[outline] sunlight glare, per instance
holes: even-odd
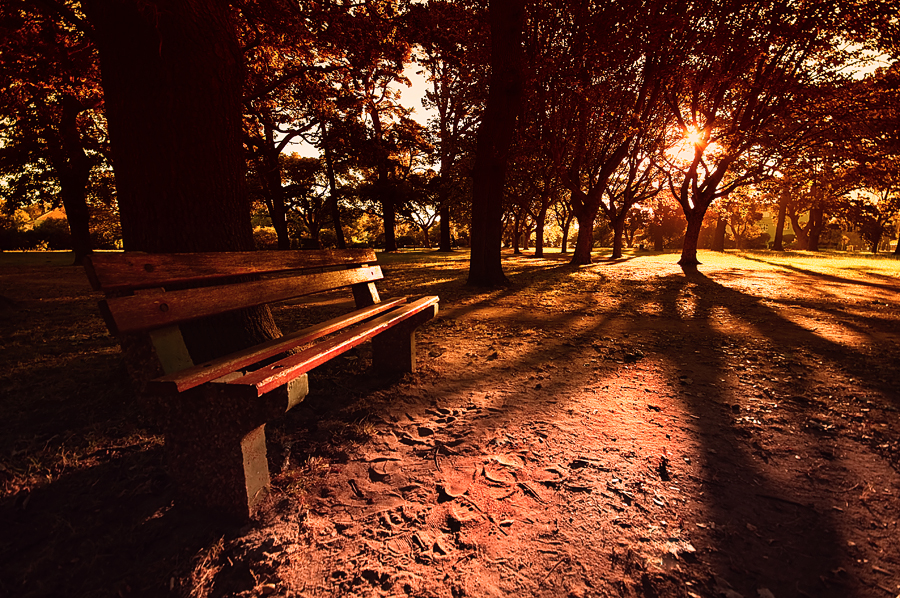
[[[698,155],[707,155],[713,153],[717,150],[718,146],[715,141],[710,142],[702,128],[692,127],[683,130],[682,137],[673,145],[669,148],[667,152],[671,158],[677,163],[687,164],[692,162]]]
[[[702,131],[696,129],[691,130],[686,130],[684,136],[685,141],[689,144],[695,146],[699,145],[703,141]]]

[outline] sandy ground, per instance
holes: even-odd
[[[465,261],[423,255],[418,263],[386,260],[382,294],[440,294],[442,313],[419,333],[419,371],[398,381],[369,375],[367,348],[349,355],[310,375],[311,395],[268,431],[274,488],[265,510],[252,525],[232,530],[176,507],[162,464],[159,435],[133,404],[113,340],[103,337],[90,292],[75,268],[36,266],[4,267],[4,357],[14,364],[1,380],[9,432],[3,442],[4,496],[0,509],[0,595],[412,596],[883,597],[900,597],[900,455],[897,382],[899,270],[822,266],[811,258],[782,264],[764,254],[724,258],[707,254],[699,276],[685,277],[670,255],[649,255],[573,269],[562,260],[507,256],[506,267],[514,286],[489,292],[465,288]],[[275,314],[286,327],[339,309],[327,300],[315,308],[284,307]]]

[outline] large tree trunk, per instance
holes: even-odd
[[[520,251],[521,225],[521,220],[520,211],[516,211],[513,217],[513,226],[512,243],[514,255],[518,255],[522,252]]]
[[[536,222],[536,230],[535,249],[534,256],[539,258],[544,256],[544,233],[547,211],[549,207],[549,202],[545,201],[542,201],[541,209],[539,210]]]
[[[660,252],[665,249],[665,241],[661,226],[656,226],[653,230],[651,234],[653,242],[653,251]]]
[[[613,240],[613,246],[612,259],[621,259],[623,255],[625,221],[626,211],[622,211],[613,219],[612,223],[614,235]]]
[[[100,56],[103,87],[113,156],[124,244],[127,250],[153,252],[187,252],[252,250],[253,244],[241,133],[242,69],[240,52],[227,4],[209,0],[116,1],[84,0],[83,7],[93,27]],[[268,310],[248,310],[232,318],[234,327],[200,323],[184,335],[196,363],[279,334]]]
[[[725,215],[719,212],[712,246],[712,251],[725,252],[725,245],[727,221]]]
[[[76,98],[65,95],[62,100],[62,116],[60,124],[60,147],[56,150],[51,149],[51,158],[60,183],[60,192],[66,213],[74,254],[74,264],[81,264],[83,260],[92,250],[90,235],[90,214],[86,199],[86,190],[92,166],[83,146],[77,124],[77,116],[84,108]]]
[[[524,24],[524,0],[490,0],[491,41],[491,74],[487,104],[479,130],[473,178],[470,269],[467,284],[477,286],[494,286],[508,282],[501,266],[502,202],[509,151],[523,94],[522,67],[522,40]]]
[[[346,249],[347,246],[341,223],[339,203],[338,201],[339,197],[334,166],[333,150],[330,144],[327,127],[323,124],[322,129],[324,139],[323,146],[323,150],[329,187],[328,205],[331,217],[333,229],[336,237],[336,244],[339,249]]]
[[[453,252],[450,222],[450,210],[445,198],[441,203],[439,219],[440,218],[439,226],[440,236],[439,252]]]
[[[808,222],[806,228],[802,227],[799,221],[799,215],[791,213],[789,215],[795,235],[798,250],[807,250],[808,246],[808,241],[807,228],[810,226]]]
[[[878,253],[878,251],[879,245],[881,241],[881,237],[882,236],[878,235],[873,240],[870,245],[872,254],[874,255]]]
[[[772,248],[775,251],[784,251],[783,236],[784,238],[784,226],[786,221],[787,207],[787,203],[789,199],[789,191],[783,191],[778,202],[778,213],[774,240]]]
[[[810,210],[810,218],[807,231],[808,249],[810,251],[819,251],[819,242],[820,236],[824,228],[824,210],[820,207],[815,207]]]
[[[685,234],[681,257],[678,263],[684,271],[696,271],[697,267],[700,263],[697,258],[697,253],[699,237],[702,226],[705,210],[699,210],[695,209],[686,215],[688,225]]]
[[[579,228],[575,246],[570,264],[575,265],[585,265],[593,263],[591,255],[593,247],[593,229],[596,219],[598,210],[581,209],[575,211],[575,216],[578,222]]]

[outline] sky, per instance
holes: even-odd
[[[417,64],[408,64],[403,74],[411,81],[411,86],[398,85],[401,93],[400,104],[405,107],[413,109],[412,118],[423,126],[427,125],[427,121],[434,111],[425,109],[421,102],[428,84],[426,75]],[[319,157],[319,150],[313,146],[303,142],[292,142],[285,148],[284,153],[297,153],[304,157]]]

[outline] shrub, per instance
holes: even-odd
[[[257,250],[268,250],[277,249],[278,246],[277,235],[273,227],[259,227],[253,230],[254,245]]]
[[[32,232],[34,241],[32,247],[41,247],[52,250],[59,250],[72,249],[71,235],[67,221],[63,219],[55,218],[48,218],[36,226]]]

